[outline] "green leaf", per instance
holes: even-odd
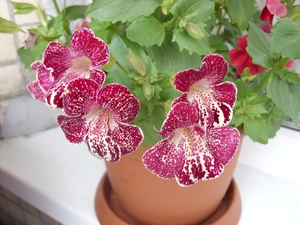
[[[171,41],[172,37],[172,36],[171,32],[167,32],[165,40],[160,48],[156,45],[152,46],[149,47],[148,52],[149,55],[152,59],[152,61],[156,62],[156,66],[161,72],[162,73],[166,72],[167,73],[175,73],[181,70],[187,69],[190,68],[195,68],[195,69],[199,68],[201,60],[200,56],[194,53],[195,54],[190,55],[187,50],[183,49],[185,50],[180,51],[177,43]]]
[[[263,144],[267,144],[268,142],[269,135],[272,128],[270,123],[264,119],[262,118],[256,118],[252,119],[249,119],[244,122],[244,127],[245,135],[248,135],[253,141],[258,142]]]
[[[252,94],[252,87],[245,82],[245,81],[239,79],[235,81],[235,83],[238,89],[237,95],[237,99],[240,100],[242,100],[246,98],[246,96],[248,96]]]
[[[5,19],[1,17],[0,18],[0,33],[6,33],[10,34],[15,33],[21,31],[25,33],[18,25],[11,21]]]
[[[173,40],[176,41],[179,47],[179,48],[181,52],[184,48],[185,49],[190,53],[188,54],[196,53],[200,55],[207,55],[211,53],[212,52],[209,45],[208,39],[206,38],[202,40],[196,39],[192,37],[185,31],[181,32],[178,29],[176,33],[174,33]]]
[[[86,18],[85,13],[88,8],[88,6],[86,5],[71,5],[73,6],[66,7],[66,20],[72,21],[73,20],[79,19],[80,18],[84,18],[82,19]]]
[[[14,14],[27,14],[32,12],[36,10],[38,8],[32,4],[28,3],[16,2],[11,2],[12,5],[16,11],[15,10]]]
[[[291,83],[286,80],[282,80],[279,75],[275,72],[270,75],[269,81],[267,85],[267,93],[269,97],[273,100],[277,107],[283,110],[285,114],[287,114],[293,120],[296,125],[298,125],[299,121],[300,109],[300,103],[299,99],[300,93],[300,83]]]
[[[163,24],[161,23],[156,19],[152,16],[148,16],[150,17],[141,17],[133,21],[127,29],[127,37],[131,40],[140,44],[141,45],[150,46],[155,44],[159,46],[161,45],[165,37],[165,30]]]
[[[255,5],[254,7],[255,1],[253,0],[228,0],[227,4],[228,12],[229,15],[233,23],[238,25],[237,26],[242,30],[245,30],[248,26],[248,22],[253,20],[253,16],[255,11]]]
[[[148,115],[146,106],[142,105],[141,104],[141,109],[138,116],[134,122],[134,123],[142,129],[144,135],[143,146],[144,147],[146,147],[150,145],[152,146],[154,145],[162,139],[156,132],[154,128],[154,127],[159,130],[165,118],[165,113],[162,107],[156,106],[155,107],[151,115],[150,116]]]
[[[277,51],[281,53],[283,57],[289,57],[293,59],[300,59],[300,28],[298,24],[287,18],[278,18],[278,22],[272,30],[273,35],[272,38],[272,49],[273,51]]]
[[[270,36],[266,33],[262,31],[262,29],[255,24],[251,22],[249,22],[250,26],[250,29],[249,29],[247,41],[248,41],[248,46],[246,49],[247,51],[253,59],[253,63],[261,66],[265,68],[270,68],[274,65],[273,58],[275,58],[270,49],[271,49],[271,40]]]
[[[188,0],[190,1],[183,0],[179,0],[171,7],[170,12],[175,16],[180,17],[180,19],[184,19],[189,20],[186,22],[191,22],[196,21],[205,22],[209,19],[210,19],[211,15],[214,10],[214,2],[213,2],[209,0]]]
[[[148,16],[155,11],[156,8],[161,4],[161,0],[130,0],[132,1],[124,0],[103,0],[101,1],[93,0],[92,4],[89,7],[86,13],[87,16],[90,17],[95,18],[101,21],[110,21],[114,23],[118,21],[126,20],[130,22],[136,19],[141,16]]]

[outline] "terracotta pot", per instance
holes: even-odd
[[[236,165],[241,145],[240,146],[234,157],[225,167],[224,171],[219,178],[207,181],[200,181],[194,185],[187,187],[180,187],[175,180],[167,180],[161,179],[144,168],[141,160],[145,149],[141,148],[130,154],[124,157],[117,163],[112,163],[106,162],[108,180],[102,181],[102,185],[108,189],[112,188],[113,193],[111,197],[116,198],[119,209],[116,209],[122,214],[119,222],[115,223],[120,225],[127,224],[162,225],[180,225],[199,224],[212,216],[220,204],[225,195],[232,180],[232,176]],[[237,200],[239,209],[233,213],[234,218],[232,221],[238,222],[241,210],[241,203]],[[104,218],[97,212],[101,225],[112,224],[112,220],[108,218]],[[112,194],[107,190],[100,190],[98,194]],[[96,209],[100,207],[96,195]],[[101,204],[107,204],[107,196]],[[229,222],[227,218],[225,225]],[[120,221],[128,221],[123,223]]]

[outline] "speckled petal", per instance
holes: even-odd
[[[205,141],[204,136],[200,135],[195,129],[189,129],[184,132],[180,137],[178,144],[178,146],[184,149],[185,154],[185,158],[184,162],[182,166],[176,175],[176,180],[180,186],[189,186],[199,181],[197,180],[205,180],[212,179],[218,177],[222,173],[224,168],[222,164],[217,160],[214,157],[210,152],[207,146]]]
[[[134,120],[138,113],[140,108],[140,104],[138,100],[135,96],[131,94],[129,89],[124,86],[120,84],[109,84],[104,86],[104,87],[100,89],[97,99],[98,99],[98,104],[112,111],[117,120],[121,122],[131,122]]]
[[[180,149],[175,149],[175,144],[169,141],[171,140],[167,139],[166,139],[159,142],[153,147],[147,150],[144,154],[142,158],[143,163],[148,170],[155,174],[159,177],[163,178],[168,179],[174,178],[176,174],[181,167],[184,161],[184,153],[185,152]]]
[[[106,160],[111,162],[115,162],[119,161],[122,155],[122,153],[119,145],[115,142],[111,136],[110,130],[109,125],[110,127],[109,116],[110,118],[110,113],[104,113],[97,115],[89,124],[89,132],[87,137],[86,140],[89,150],[92,154],[98,158]]]
[[[116,122],[117,126],[114,127],[111,132],[111,136],[114,141],[119,145],[122,155],[123,156],[130,153],[138,148],[138,147],[141,143],[143,139],[143,134],[140,128],[137,126],[121,123]]]
[[[231,160],[239,145],[240,139],[240,134],[238,130],[236,128],[227,126],[228,127],[213,128],[215,129],[210,130],[209,134],[207,138],[207,144],[209,148],[211,153],[218,161],[224,165],[225,165]]]
[[[50,107],[55,108],[63,108],[63,104],[62,97],[65,89],[65,85],[63,84],[59,84],[61,85],[57,85],[52,89],[47,92],[46,101],[46,102]]]
[[[81,28],[77,30],[76,30],[72,36],[70,41],[70,45],[73,51],[76,53],[82,54],[89,58],[91,67],[94,68],[100,67],[106,64],[109,60],[109,52],[108,47],[105,42],[98,38],[94,36],[94,33],[89,29],[85,28]]]
[[[101,70],[95,69],[91,69],[90,72],[90,79],[94,80],[99,86],[102,86],[105,80],[106,76],[105,72],[104,72]]]
[[[173,106],[169,112],[166,119],[163,124],[160,132],[158,132],[161,136],[165,137],[169,135],[173,132],[178,128],[192,126],[190,125],[197,124],[198,120],[198,113],[197,108],[188,103],[183,102],[179,102],[179,103]]]
[[[66,92],[63,97],[63,104],[65,113],[72,116],[88,114],[89,110],[90,110],[91,106],[95,105],[97,92],[99,88],[99,85],[94,81],[90,79],[78,78],[69,83],[66,88]]]
[[[55,42],[50,42],[46,48],[43,55],[43,63],[46,68],[51,70],[51,75],[54,81],[60,79],[61,77],[72,64],[71,59],[71,53],[68,47],[62,45]]]
[[[69,142],[77,144],[81,143],[85,138],[86,135],[88,131],[88,127],[86,123],[86,120],[80,117],[72,117],[64,115],[58,115],[57,119],[58,123],[65,134],[66,137]]]
[[[224,78],[228,70],[228,64],[224,58],[221,55],[217,54],[212,54],[205,56],[202,61],[202,65],[199,72],[201,74],[205,74],[205,79],[207,79],[209,84],[214,85],[212,84],[217,84],[223,81]]]
[[[200,75],[199,71],[198,71],[194,69],[187,69],[189,70],[184,70],[177,73],[174,78],[174,87],[179,91],[184,92],[188,92],[193,84],[202,79],[206,76],[204,75],[206,74],[202,73]]]
[[[34,98],[43,102],[45,102],[46,94],[41,88],[38,81],[34,81],[30,82],[27,86],[28,91],[29,91],[33,98]]]
[[[42,61],[40,60],[35,62],[31,65],[32,70],[33,69],[36,70],[37,78],[39,84],[44,91],[48,91],[49,89],[53,88],[53,86],[55,82],[49,78],[51,77],[50,70],[47,70],[42,63]]]

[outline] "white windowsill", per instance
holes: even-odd
[[[90,155],[85,145],[71,145],[67,141],[59,127],[38,133],[28,137],[21,137],[3,140],[0,144],[0,184],[61,223],[67,225],[94,225],[99,224],[94,211],[94,195],[98,184],[105,170],[104,162]],[[298,161],[300,157],[300,133],[284,128],[279,131],[276,139],[270,141],[268,145],[253,144],[249,138],[245,138],[238,165],[234,175],[241,194],[243,207],[240,225],[265,224],[286,224],[293,225],[300,224],[300,178],[299,174],[300,168]]]

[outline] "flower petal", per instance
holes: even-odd
[[[205,136],[198,133],[196,129],[187,129],[179,135],[176,141],[178,148],[182,148],[185,153],[185,158],[184,162],[176,175],[176,181],[182,186],[188,186],[193,184],[197,182],[201,179],[202,180],[212,179],[218,177],[222,172],[224,168],[222,164],[217,161],[210,152],[206,144]]]
[[[143,163],[148,170],[155,174],[159,177],[163,178],[168,179],[174,178],[177,172],[181,167],[184,161],[184,151],[181,149],[176,149],[174,143],[170,143],[170,139],[166,139],[159,142],[153,147],[147,150],[144,154],[142,158]]]
[[[135,96],[131,94],[129,89],[124,86],[120,84],[108,84],[101,88],[98,94],[97,101],[99,105],[112,111],[119,122],[132,122],[136,117],[138,113],[140,108],[140,104],[138,100]]]
[[[81,28],[77,30],[76,30],[72,36],[70,41],[70,45],[73,51],[77,53],[82,54],[89,58],[90,60],[90,64],[92,68],[98,68],[106,64],[109,60],[109,52],[108,47],[105,42],[95,36],[92,30],[85,28]]]
[[[65,134],[66,138],[72,143],[78,144],[82,142],[87,134],[88,130],[88,127],[86,123],[86,120],[80,117],[72,117],[64,115],[58,115],[57,119],[58,123]]]
[[[200,74],[199,71],[198,71],[194,69],[187,69],[189,70],[184,70],[177,73],[174,78],[174,87],[178,90],[182,92],[187,92],[189,91],[191,86],[199,80],[202,79],[206,75],[204,74]]]
[[[287,11],[287,10],[284,4],[282,3],[278,0],[266,0],[266,7],[269,9],[270,13],[279,17],[282,17],[286,15]]]
[[[140,128],[137,126],[121,123],[116,123],[118,124],[113,130],[112,128],[111,135],[112,139],[119,145],[122,155],[123,156],[130,153],[138,148],[138,147],[141,143],[143,139],[143,134]]]
[[[65,113],[72,116],[88,114],[89,110],[90,110],[91,106],[95,105],[97,92],[99,88],[99,85],[94,81],[90,79],[78,78],[69,83],[66,88],[66,92],[63,97],[63,101],[64,109]]]
[[[213,99],[214,103],[211,108],[214,114],[214,125],[215,127],[224,126],[228,124],[232,118],[232,112],[236,99],[237,89],[236,85],[230,82],[224,82],[220,84],[213,87],[212,86],[213,94]]]
[[[209,149],[211,153],[218,161],[224,165],[225,165],[231,160],[239,145],[240,139],[240,134],[238,130],[236,128],[227,126],[228,127],[223,127],[212,129],[211,129],[207,138],[207,144]]]
[[[45,99],[47,95],[46,94],[41,88],[38,81],[34,81],[30,82],[27,86],[28,91],[29,91],[33,98],[34,97],[36,99],[41,101],[43,102],[47,101]]]
[[[198,112],[196,107],[195,107],[189,103],[183,102],[179,102],[179,103],[173,106],[169,112],[166,119],[163,124],[160,132],[158,132],[161,136],[165,137],[169,135],[177,129],[177,128],[186,127],[197,124],[198,120]]]
[[[122,155],[122,153],[119,145],[113,139],[110,134],[109,124],[110,122],[109,121],[110,113],[105,113],[95,116],[93,119],[89,124],[89,131],[86,140],[89,150],[92,154],[98,158],[103,159],[104,159],[111,162],[115,162],[119,161]]]
[[[46,68],[51,70],[51,75],[54,81],[60,79],[61,77],[65,72],[72,64],[71,57],[71,53],[68,47],[62,45],[55,42],[50,42],[46,48],[43,55],[43,64],[44,64]]]
[[[202,74],[205,74],[205,78],[206,78],[209,84],[217,84],[223,81],[224,78],[228,70],[228,64],[224,58],[221,55],[217,54],[212,54],[205,56],[202,61],[202,65],[199,72]]]

